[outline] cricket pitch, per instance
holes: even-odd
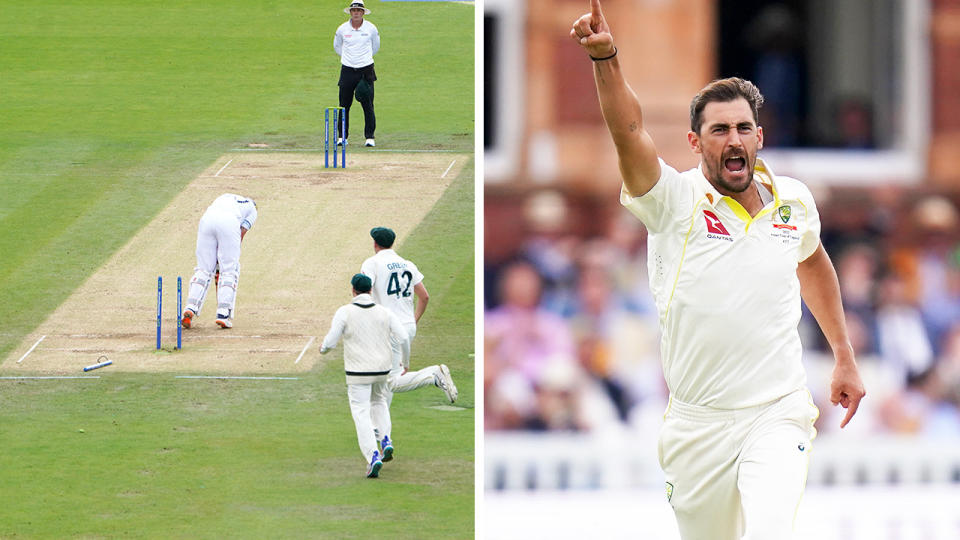
[[[91,374],[109,371],[232,374],[293,373],[307,371],[320,361],[319,345],[337,308],[350,300],[350,278],[373,252],[369,229],[385,225],[397,231],[398,248],[438,200],[469,159],[469,154],[356,152],[348,155],[347,169],[324,169],[322,153],[231,152],[219,158],[172,200],[170,204],[104,264],[11,353],[1,366],[10,374],[82,374],[81,368],[108,359],[114,363]],[[195,252],[198,221],[206,208],[218,195],[229,192],[253,198],[258,204],[258,220],[242,242],[241,267],[233,329],[223,330],[215,325],[216,292],[210,288],[206,304],[190,329],[183,329],[182,350],[176,350],[176,277],[182,275],[184,304],[196,261]],[[163,276],[162,350],[156,350],[157,276]]]

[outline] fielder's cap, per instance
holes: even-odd
[[[372,88],[366,80],[367,79],[360,79],[355,89],[355,97],[358,102],[362,103],[371,100],[373,96]]]
[[[365,14],[369,14],[372,12],[365,7],[363,1],[353,1],[347,8],[343,8],[345,13],[350,13],[350,9],[363,9]]]
[[[396,237],[395,233],[392,229],[383,227],[376,227],[370,230],[370,234],[377,244],[378,245],[384,248],[388,248],[392,247]]]
[[[353,276],[351,280],[351,284],[354,290],[361,293],[369,292],[372,287],[372,282],[370,278],[364,274],[358,273]]]

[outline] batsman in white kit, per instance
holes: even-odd
[[[375,227],[369,232],[374,241],[374,255],[365,260],[361,267],[361,273],[371,278],[373,285],[372,294],[374,301],[390,310],[398,317],[406,330],[406,339],[395,345],[390,380],[391,401],[393,393],[410,391],[427,386],[438,386],[452,404],[459,394],[446,364],[434,365],[415,371],[409,371],[412,341],[416,334],[417,324],[425,311],[429,300],[429,295],[423,282],[424,277],[415,264],[403,258],[392,249],[396,236],[394,230],[383,227]],[[418,299],[415,307],[414,298]]]
[[[849,423],[865,393],[846,328],[836,272],[819,239],[820,219],[811,191],[797,179],[776,175],[757,155],[764,141],[757,118],[764,98],[751,82],[736,78],[717,80],[704,87],[691,102],[688,143],[701,165],[682,174],[662,161],[644,125],[639,99],[624,79],[616,46],[598,0],[591,0],[591,12],[576,20],[569,34],[589,53],[603,116],[615,144],[622,179],[620,203],[647,226],[649,281],[658,309],[661,332],[661,360],[670,398],[659,439],[659,458],[666,477],[666,496],[674,511],[682,540],[779,540],[791,538],[797,510],[804,490],[817,410],[807,389],[798,329],[802,296],[832,348],[835,361],[830,387],[831,401],[847,409],[840,427]]]
[[[214,200],[201,217],[198,229],[196,250],[197,264],[194,274],[189,284],[187,301],[182,317],[183,328],[192,328],[194,318],[199,314],[204,304],[211,282],[215,283],[217,301],[216,324],[223,329],[232,328],[240,268],[239,260],[242,238],[251,229],[257,218],[257,204],[250,198],[235,194],[225,193]]]
[[[361,451],[367,464],[367,478],[376,478],[385,461],[393,459],[393,447],[389,437],[390,420],[388,375],[393,361],[392,344],[405,338],[406,332],[396,317],[387,309],[374,303],[370,295],[371,280],[363,274],[355,274],[351,280],[353,300],[337,310],[331,323],[331,328],[321,344],[320,353],[325,354],[337,345],[342,336],[344,340],[344,361],[348,398]],[[375,433],[377,429],[386,430],[379,452],[377,448],[378,441]]]

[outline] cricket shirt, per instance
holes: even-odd
[[[352,68],[361,68],[374,63],[373,56],[378,52],[380,45],[380,39],[377,27],[364,19],[359,29],[355,29],[349,20],[337,27],[334,40],[334,51],[341,56],[341,63],[345,66]]]
[[[381,249],[379,252],[365,260],[361,267],[361,272],[372,280],[372,296],[375,302],[387,308],[399,317],[401,324],[415,326],[414,295],[414,287],[423,281],[424,277],[413,262],[404,259],[391,249]]]
[[[648,227],[648,263],[650,287],[657,304],[661,330],[661,358],[665,380],[673,398],[689,404],[725,409],[744,408],[766,403],[804,387],[806,378],[801,362],[802,349],[798,329],[801,312],[800,284],[796,272],[798,263],[812,255],[819,245],[820,220],[810,189],[794,178],[775,176],[761,159],[756,159],[753,190],[759,181],[772,197],[754,218],[736,200],[718,193],[697,167],[681,174],[661,160],[661,176],[653,188],[641,197],[632,197],[623,187],[620,202]]]
[[[251,229],[257,218],[257,211],[256,204],[252,199],[238,195],[229,193],[225,193],[216,198],[208,208],[207,212],[223,215],[228,215],[235,218],[240,227],[248,230]]]
[[[343,355],[347,384],[367,384],[373,382],[386,381],[392,362],[393,355],[391,342],[405,339],[405,332],[396,317],[385,308],[374,303],[369,294],[364,293],[356,295],[352,302],[341,307],[336,311],[329,331],[322,343],[321,350],[328,350],[334,348],[342,337],[344,341],[344,350]]]

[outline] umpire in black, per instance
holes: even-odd
[[[363,1],[355,0],[344,11],[350,14],[350,19],[337,28],[334,40],[334,50],[341,58],[341,71],[338,83],[339,89],[339,105],[345,109],[346,125],[342,140],[338,140],[338,144],[346,144],[346,138],[349,133],[349,111],[355,95],[363,109],[365,122],[364,126],[365,146],[371,147],[375,146],[374,133],[376,126],[374,107],[374,82],[377,78],[374,69],[373,56],[379,51],[380,41],[378,29],[371,23],[363,19],[371,11],[365,7]]]

